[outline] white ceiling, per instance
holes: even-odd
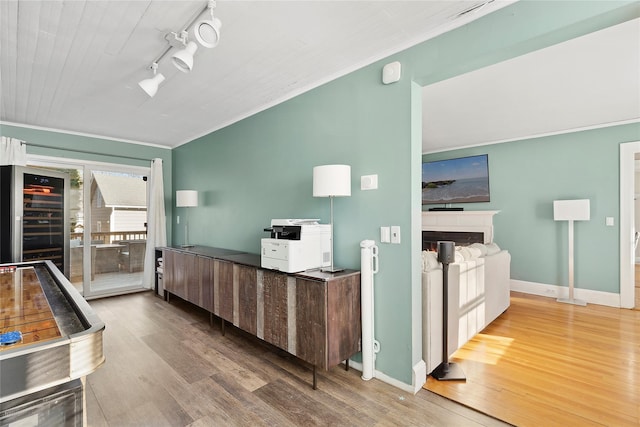
[[[164,36],[171,31],[178,32],[206,6],[206,1],[131,0],[127,1],[83,0],[57,0],[29,1],[1,0],[0,5],[0,80],[1,86],[0,121],[11,123],[174,147],[230,124],[326,82],[512,3],[498,0],[470,13],[457,17],[462,12],[486,0],[397,1],[218,1],[215,14],[223,23],[220,43],[216,49],[198,48],[193,71],[188,74],[181,73],[170,64],[169,55],[160,62],[160,71],[166,78],[157,95],[150,99],[136,84],[151,75],[148,66],[168,46]]]
[[[516,58],[427,86],[423,90],[423,153],[443,151],[456,147],[465,147],[513,140],[580,129],[600,127],[617,123],[640,121],[640,18],[630,21]]]

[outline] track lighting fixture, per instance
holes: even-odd
[[[152,69],[154,76],[151,78],[145,79],[139,82],[138,84],[150,97],[154,97],[158,90],[159,86],[165,79],[164,75],[161,73],[157,73],[158,64],[155,61],[150,68]]]
[[[155,95],[159,86],[166,78],[160,73],[157,74],[158,64],[172,48],[179,49],[171,56],[172,62],[176,68],[182,72],[187,73],[192,70],[194,63],[194,55],[199,46],[196,42],[188,40],[189,30],[193,25],[193,36],[198,43],[204,47],[211,48],[216,47],[219,42],[220,38],[221,21],[213,16],[213,10],[216,6],[216,0],[209,0],[206,7],[193,18],[184,28],[179,34],[175,32],[171,32],[165,35],[165,38],[169,44],[161,54],[155,59],[150,67],[154,73],[154,77],[140,81],[139,85],[151,98]],[[205,11],[209,11],[209,17],[204,19],[197,20]]]

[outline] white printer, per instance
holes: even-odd
[[[319,224],[317,219],[272,219],[270,228],[264,230],[270,232],[270,238],[261,238],[261,267],[290,273],[330,266],[331,262],[331,224]]]

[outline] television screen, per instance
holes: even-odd
[[[422,166],[422,204],[438,204],[484,202],[490,202],[489,183],[488,154],[475,156],[428,162],[424,162]]]

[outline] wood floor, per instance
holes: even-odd
[[[374,379],[364,382],[354,368],[346,372],[342,366],[318,373],[318,390],[312,390],[310,366],[231,327],[227,327],[225,336],[221,335],[219,322],[209,327],[209,315],[175,298],[170,305],[147,292],[90,301],[92,307],[106,324],[103,343],[107,362],[87,379],[87,402],[88,424],[94,426],[332,426],[505,426],[502,422],[424,390],[415,395],[405,392]]]
[[[135,272],[131,273],[122,271],[124,272],[115,272],[95,274],[94,278],[90,281],[90,288],[93,293],[102,294],[111,292],[114,294],[124,291],[128,291],[138,289],[142,289],[143,272]],[[81,295],[83,294],[83,286],[82,277],[71,282]]]
[[[467,382],[439,382],[429,377],[425,388],[516,425],[527,426],[640,426],[640,311],[607,307],[590,304],[586,307],[557,303],[553,299],[512,292],[511,308],[454,354],[452,360],[459,363],[467,376]]]

